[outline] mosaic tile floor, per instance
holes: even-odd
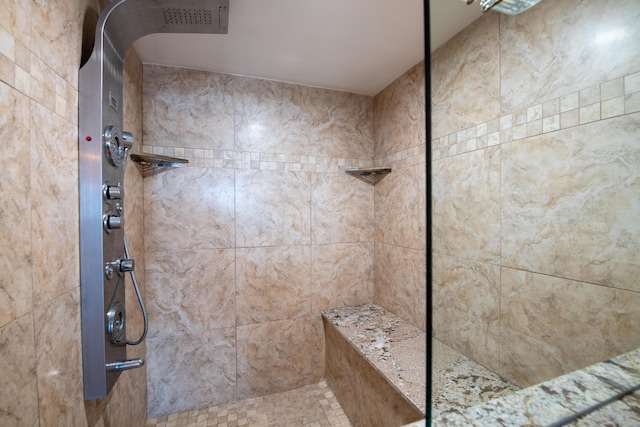
[[[204,427],[208,426],[229,427],[243,426],[252,427],[352,427],[350,423],[330,388],[324,381],[299,389],[198,410],[189,411],[148,420],[145,426],[166,427],[186,426],[191,427]]]

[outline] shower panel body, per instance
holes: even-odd
[[[122,61],[108,43],[103,43],[79,72],[79,155],[80,205],[80,249],[81,257],[80,270],[82,314],[84,394],[86,400],[105,397],[120,375],[120,370],[106,371],[110,364],[126,361],[126,347],[122,338],[126,339],[126,324],[124,276],[119,270],[119,264],[123,257],[124,221],[124,164],[118,159],[123,158],[126,143],[121,133],[123,117]]]
[[[133,145],[133,135],[123,131],[123,66],[125,54],[134,41],[145,35],[155,33],[227,33],[229,0],[116,0],[111,2],[100,16],[95,33],[95,42],[91,56],[79,71],[79,167],[80,231],[80,274],[84,399],[89,400],[106,397],[122,371],[142,366],[144,362],[140,359],[127,359],[126,347],[125,272],[133,270],[135,261],[125,258],[124,243],[124,169],[129,148]]]

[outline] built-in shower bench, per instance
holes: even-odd
[[[326,379],[351,422],[356,426],[398,426],[424,418],[426,409],[426,366],[426,333],[392,313],[375,304],[366,304],[357,306],[336,308],[322,312],[325,334],[326,358]]]

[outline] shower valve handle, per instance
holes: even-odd
[[[119,265],[118,268],[120,272],[130,272],[134,270],[135,268],[135,260],[133,259],[122,259],[118,261]]]

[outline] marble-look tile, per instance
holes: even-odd
[[[374,142],[376,159],[426,142],[426,131],[425,72],[425,65],[423,61],[413,67],[375,96],[373,105],[374,113],[375,137]]]
[[[30,313],[0,328],[0,360],[2,360],[3,373],[0,382],[0,426],[38,426],[38,394],[36,378],[35,344],[34,339],[33,318]]]
[[[318,356],[322,351],[321,329],[314,327],[314,319],[310,318],[279,321],[237,327],[237,400],[294,389],[319,380],[317,365]]]
[[[29,100],[24,96],[0,81],[0,138],[3,142],[3,154],[4,164],[0,171],[0,254],[0,269],[4,272],[0,281],[0,327],[29,312],[32,306],[31,238],[30,207],[30,169],[29,146]]]
[[[466,153],[434,162],[432,187],[433,195],[432,201],[433,217],[432,237],[434,253],[445,254],[483,262],[499,263],[500,256],[500,147],[495,147]]]
[[[310,88],[302,86],[265,80],[254,79],[236,76],[233,80],[235,103],[235,136],[236,150],[246,151],[289,154],[294,155],[309,155],[312,124],[311,116],[306,107],[306,98],[310,92]]]
[[[502,113],[507,113],[552,98],[637,71],[640,67],[640,59],[636,42],[640,36],[640,27],[636,24],[640,18],[640,11],[635,0],[613,0],[594,2],[586,2],[578,0],[568,0],[560,2],[543,2],[525,13],[515,16],[500,16],[500,53],[501,101]]]
[[[188,167],[172,169],[146,179],[144,184],[145,230],[145,246],[147,251],[183,250],[229,248],[234,246],[234,178],[233,171],[218,169]]]
[[[30,15],[29,20],[31,24],[29,46],[33,53],[44,61],[58,74],[75,87],[77,87],[78,77],[78,70],[80,65],[83,21],[83,15],[85,11],[84,2],[80,0],[55,0],[46,2],[31,2]]]
[[[374,301],[421,329],[426,331],[426,251],[383,244],[376,242],[375,253],[375,268]]]
[[[527,386],[538,383],[603,360],[640,346],[640,337],[637,327],[640,321],[640,294],[636,293],[507,268],[501,268],[501,339],[500,346],[501,374],[521,386]]]
[[[163,336],[179,333],[187,333],[194,334],[213,329],[235,326],[235,253],[233,249],[215,250],[184,251],[178,252],[147,252],[145,259],[146,268],[147,302],[150,324],[149,333],[150,337]]]
[[[149,339],[147,345],[148,357],[147,361],[148,383],[148,412],[150,418],[229,402],[235,399],[236,381],[236,341],[234,328],[226,328],[190,334],[159,337]]]
[[[640,127],[640,113],[611,119],[507,144],[502,149],[502,264],[506,266],[629,290],[640,291],[640,222],[637,217],[640,210],[640,147],[636,141]]]
[[[236,171],[235,178],[236,240],[237,247],[289,245],[310,244],[310,174],[305,172],[263,171],[249,170]]]
[[[236,249],[236,325],[242,325],[311,316],[310,284],[311,272],[311,247],[307,245],[299,246],[280,246],[272,247],[240,248]]]
[[[438,137],[500,117],[500,94],[501,82],[499,72],[500,56],[499,22],[501,17],[496,13],[487,13],[459,33],[431,55],[432,91],[431,97],[432,109],[432,137]],[[507,112],[515,111],[520,108],[515,108]]]
[[[364,242],[362,243],[314,245],[312,249],[312,303],[314,316],[324,309],[363,304],[373,301],[374,271],[374,242]]]
[[[433,336],[484,366],[497,371],[499,367],[500,305],[500,267],[440,254],[433,254],[433,279],[432,300]]]
[[[23,2],[12,0],[0,0],[0,22],[19,43],[29,46],[31,38],[31,12],[32,2]]]
[[[305,88],[305,94],[304,105],[305,113],[310,115],[310,155],[343,158],[373,159],[373,99],[368,96],[316,88]]]
[[[375,238],[376,242],[401,246],[409,248],[425,250],[426,244],[426,180],[424,163],[410,167],[394,170],[375,186]]]
[[[313,244],[372,241],[374,237],[374,187],[364,182],[357,180],[343,172],[335,173],[311,173],[311,238]]]
[[[82,369],[80,314],[80,290],[76,288],[34,310],[36,353],[40,426],[82,425],[85,417],[84,411]]]
[[[231,86],[232,76],[209,72],[151,65],[145,65],[143,83],[144,105],[143,109],[144,133],[144,144],[158,146],[173,146],[190,148],[234,150],[234,98]]]
[[[31,174],[31,221],[32,227],[31,240],[39,243],[33,246],[33,277],[34,305],[41,305],[78,286],[79,282],[79,249],[77,243],[79,239],[78,193],[78,162],[77,129],[59,116],[32,101],[31,105],[30,132]]]

